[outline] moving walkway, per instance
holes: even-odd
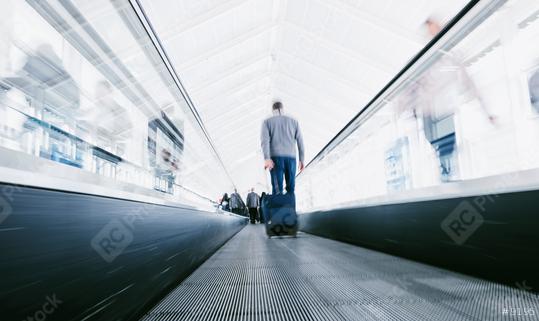
[[[296,238],[266,239],[262,226],[248,225],[222,247],[140,320],[146,321],[187,320],[445,320],[506,320],[512,318],[520,320],[535,320],[539,303],[537,296],[529,292],[368,249],[308,234],[302,233]]]
[[[8,1],[0,14],[5,26],[0,32],[0,320],[538,320],[538,234],[539,165],[537,99],[539,8],[537,0],[421,1],[408,7],[403,1],[258,1],[252,0],[163,2],[146,0],[47,1]],[[299,119],[307,145],[309,164],[297,178],[296,198],[301,232],[297,238],[265,238],[262,227],[247,225],[246,218],[218,209],[218,197],[237,188],[241,194],[254,185],[257,191],[269,190],[258,147],[259,124],[274,98],[282,99],[289,112]],[[442,11],[441,16],[432,15],[431,5]]]

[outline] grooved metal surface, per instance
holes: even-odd
[[[146,315],[142,321],[201,320],[417,320],[539,320],[539,296],[533,293],[478,279],[367,249],[302,233],[296,238],[277,238],[267,239],[262,226],[249,225],[236,235]]]

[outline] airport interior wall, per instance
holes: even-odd
[[[530,191],[465,197],[386,205],[313,212],[300,215],[300,227],[303,231],[317,235],[408,258],[467,274],[504,283],[511,286],[536,292],[539,288],[539,284],[537,256],[539,247],[538,224],[536,217],[539,197],[539,190]],[[453,225],[462,237],[455,243],[442,228],[441,224],[448,217],[448,213],[459,225]]]
[[[8,291],[0,293],[1,320],[25,320],[46,308],[55,310],[51,318],[55,320],[82,320],[89,316],[93,319],[114,320],[137,319],[244,226],[246,220],[233,215],[205,212],[196,209],[165,206],[80,194],[1,184],[0,188],[9,199],[2,211],[9,212],[9,219],[5,220],[0,231],[0,251],[2,258],[0,262],[0,288]]]

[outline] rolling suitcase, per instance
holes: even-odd
[[[265,223],[266,231],[269,239],[272,236],[280,236],[287,235],[296,236],[298,228],[298,221],[295,206],[295,198],[294,194],[279,194],[275,195],[266,195],[262,202],[262,206]]]

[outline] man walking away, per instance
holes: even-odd
[[[244,215],[243,209],[245,208],[244,203],[241,197],[237,191],[237,189],[234,189],[234,193],[231,194],[230,199],[230,207],[232,212],[239,215]]]
[[[273,116],[263,121],[261,133],[261,145],[265,160],[264,167],[270,170],[272,185],[272,194],[283,194],[283,175],[286,182],[286,189],[287,193],[293,194],[295,187],[296,163],[296,144],[299,156],[299,170],[302,171],[304,167],[304,145],[298,121],[290,117],[283,114],[283,104],[280,102],[275,102],[272,107]]]
[[[257,219],[258,213],[258,207],[260,203],[260,198],[257,193],[254,192],[254,188],[251,188],[251,192],[247,195],[246,201],[249,212],[250,220],[251,224],[254,224],[256,219]]]

